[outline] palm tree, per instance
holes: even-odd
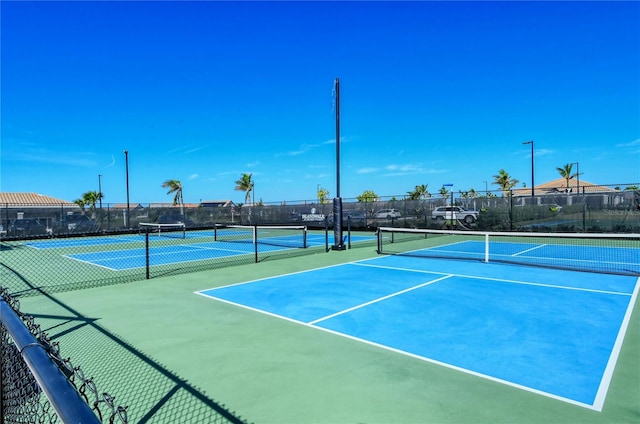
[[[95,214],[96,204],[100,199],[101,195],[99,192],[95,191],[87,191],[89,192],[85,192],[82,196],[82,200],[84,203],[84,205],[89,205],[90,210],[92,215],[92,219],[95,219]]]
[[[85,201],[81,198],[77,199],[72,202],[76,204],[84,211],[85,203]]]
[[[89,205],[91,211],[94,211],[96,207],[96,203],[99,201],[100,197],[100,193],[96,191],[87,191],[89,192],[85,192],[82,196],[82,199],[85,205]]]
[[[569,181],[576,176],[576,174],[572,174],[572,165],[574,164],[568,163],[570,164],[566,164],[562,167],[558,167],[556,168],[557,170],[564,179],[565,177],[566,183],[566,188],[569,189]]]
[[[416,185],[414,190],[410,192],[406,193],[409,195],[409,200],[416,200],[425,199],[431,196],[431,195],[427,189],[428,185],[423,184],[421,185]]]
[[[511,188],[518,184],[519,180],[512,178],[504,169],[500,169],[499,173],[493,176],[494,180],[493,184],[499,185],[504,195],[510,195]]]
[[[235,182],[236,186],[235,186],[234,190],[238,191],[242,191],[246,192],[245,199],[245,203],[249,203],[251,197],[250,197],[254,187],[254,183],[252,180],[252,173],[243,173],[240,179]]]
[[[167,180],[160,185],[164,188],[169,188],[168,194],[175,193],[173,200],[173,204],[174,206],[179,204],[181,212],[182,217],[184,217],[183,189],[181,181],[172,179],[171,180]]]

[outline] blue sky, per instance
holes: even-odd
[[[245,172],[253,174],[256,201],[273,202],[315,199],[318,185],[336,196],[335,118],[333,106],[334,79],[340,77],[341,145],[341,197],[350,199],[369,189],[381,196],[404,195],[420,183],[436,194],[443,184],[454,183],[454,190],[498,188],[490,183],[501,168],[529,187],[531,180],[531,148],[524,141],[534,140],[536,184],[561,177],[555,168],[578,161],[582,180],[600,184],[640,183],[640,3],[636,2],[60,2],[0,2],[1,26],[1,192],[37,192],[71,201],[90,190],[98,190],[99,174],[105,203],[126,201],[125,149],[129,151],[129,181],[131,202],[164,202],[172,199],[160,185],[169,178],[183,181],[185,202],[218,199],[244,200],[244,194],[234,190],[234,182]]]

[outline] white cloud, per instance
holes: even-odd
[[[200,176],[197,174],[193,174],[189,176],[188,180],[193,180],[198,178]]]
[[[621,143],[616,145],[616,147],[640,147],[640,139],[636,139],[628,143]]]
[[[315,144],[302,144],[298,149],[283,153],[276,153],[275,157],[286,156],[296,156],[304,154],[316,148],[326,145],[335,144],[335,139],[331,139]],[[339,142],[343,143],[348,142],[348,137],[341,137]]]
[[[550,149],[546,149],[542,148],[544,149],[535,149],[534,152],[534,156],[537,157],[551,155],[555,153],[555,150]],[[530,157],[530,153],[528,156]]]
[[[378,168],[361,168],[356,171],[357,174],[367,174],[371,173],[378,172]]]
[[[47,163],[92,168],[98,166],[97,162],[93,158],[93,154],[88,152],[71,152],[63,153],[36,146],[38,145],[25,145],[28,147],[22,151],[17,152],[6,148],[3,151],[3,160],[43,163]]]
[[[392,164],[385,167],[386,172],[385,176],[399,176],[421,174],[437,174],[442,173],[447,171],[443,170],[431,168],[426,168],[419,164],[406,164],[400,165]]]
[[[110,163],[103,168],[106,168],[112,167],[116,164],[116,160],[114,155],[111,155],[111,159],[112,158]]]
[[[176,155],[180,156],[196,152],[208,147],[208,145],[203,145],[199,146],[191,144],[192,145],[188,145],[180,146],[174,149],[170,150],[165,153],[165,155],[172,156]]]
[[[628,143],[621,143],[616,145],[616,147],[619,147],[624,149],[628,149],[628,153],[635,154],[639,154],[640,152],[640,139],[636,139]]]

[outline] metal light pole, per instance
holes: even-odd
[[[335,91],[335,120],[336,142],[336,196],[333,200],[334,232],[334,245],[332,245],[332,250],[344,250],[345,246],[343,240],[343,233],[342,229],[343,221],[341,192],[340,191],[341,186],[340,181],[340,89],[339,78],[336,78],[334,83]]]
[[[534,142],[535,141],[531,140],[529,141],[521,143],[524,144],[530,144],[531,146],[531,194],[533,198],[535,195],[534,171]]]
[[[99,196],[99,201],[100,215],[102,218],[102,194],[101,183],[101,179],[102,175],[100,173],[98,176],[99,188],[98,192]]]
[[[130,221],[129,215],[130,209],[129,187],[129,175],[128,154],[128,150],[124,150],[125,157],[126,179],[126,195],[127,203],[126,214],[126,218],[125,227],[129,227]]]
[[[576,164],[577,168],[576,167],[577,185],[577,194],[580,194],[580,177],[579,166],[579,162],[576,162],[571,164]]]

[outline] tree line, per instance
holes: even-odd
[[[504,169],[500,169],[493,177],[492,185],[497,185],[505,196],[510,195],[511,191],[520,181],[514,178]],[[162,182],[161,187],[168,188],[167,194],[173,194],[173,206],[181,206],[181,214],[184,214],[183,184],[178,179],[170,179]],[[245,192],[244,204],[256,204],[251,198],[255,184],[251,173],[243,173],[235,183],[234,190]],[[83,209],[87,206],[93,211],[96,207],[96,203],[103,199],[103,193],[96,191],[89,191],[73,202]],[[421,200],[433,197],[428,188],[428,184],[416,185],[413,190],[407,192],[408,200]],[[569,163],[555,169],[566,182],[566,187],[568,190],[571,180],[582,174],[573,173],[573,164]],[[371,202],[380,200],[380,196],[372,190],[366,190],[355,198],[360,202]],[[330,190],[318,186],[317,198],[321,205],[329,201]],[[472,188],[466,191],[460,191],[462,197],[469,198],[479,197],[478,192]],[[446,186],[442,186],[438,191],[438,195],[447,199],[452,193]],[[495,197],[495,194],[486,190],[485,197]],[[638,190],[638,186],[629,186],[625,190]],[[262,204],[261,199],[257,204]]]

